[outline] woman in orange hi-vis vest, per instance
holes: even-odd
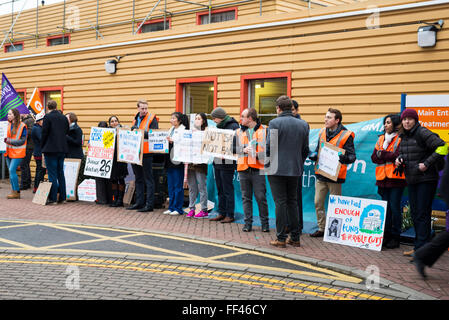
[[[9,199],[20,199],[20,190],[18,178],[16,171],[22,160],[26,156],[27,133],[26,125],[20,121],[20,112],[16,109],[10,109],[7,118],[8,119],[7,138],[5,138],[6,148],[5,156],[9,171],[10,180],[12,191],[7,197]]]
[[[373,163],[377,164],[376,171],[376,184],[378,187],[378,192],[384,201],[388,201],[385,225],[384,242],[384,247],[391,249],[399,247],[402,223],[401,200],[404,189],[407,184],[405,180],[405,175],[395,171],[396,167],[394,161],[398,157],[401,139],[399,138],[398,131],[401,125],[400,116],[396,114],[389,114],[383,120],[385,133],[380,136],[376,144],[371,157]]]

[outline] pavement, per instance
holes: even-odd
[[[9,183],[3,180],[0,184],[0,266],[9,266],[2,273],[14,270],[10,266],[15,265],[16,274],[28,266],[47,269],[57,264],[67,266],[75,261],[82,267],[93,263],[109,271],[116,268],[134,263],[134,268],[144,271],[149,267],[153,273],[165,274],[174,268],[185,270],[194,266],[200,270],[202,280],[212,281],[217,279],[208,278],[212,270],[231,270],[231,276],[226,281],[240,287],[248,282],[240,279],[260,279],[267,275],[275,277],[278,284],[284,282],[283,292],[290,295],[292,288],[287,286],[295,281],[295,288],[308,288],[313,290],[298,290],[301,294],[293,299],[322,297],[326,299],[336,297],[330,294],[335,287],[346,288],[344,299],[357,295],[372,299],[427,300],[449,300],[449,254],[445,253],[432,268],[426,268],[428,277],[423,281],[408,257],[403,256],[402,252],[412,248],[407,244],[397,249],[383,250],[379,252],[324,242],[321,238],[311,238],[307,233],[301,236],[301,247],[274,248],[268,243],[276,237],[273,223],[269,233],[261,232],[260,226],[255,226],[252,232],[243,232],[241,223],[224,224],[203,219],[195,219],[178,216],[162,215],[162,208],[150,213],[142,213],[79,201],[49,206],[43,206],[32,203],[33,194],[30,190],[22,191],[20,200],[7,200],[6,196],[10,190]],[[251,297],[250,292],[256,291],[234,287],[234,299],[237,292],[246,297]],[[127,289],[122,285],[122,291],[113,298],[133,297],[131,292],[122,296]],[[265,289],[273,287],[273,282],[257,285]],[[292,299],[289,295],[278,295],[276,299]],[[146,298],[163,299],[165,296],[147,296]],[[261,297],[270,298],[269,293],[260,293]],[[153,263],[159,263],[156,269]],[[179,288],[170,292],[179,292]],[[53,291],[49,290],[49,299]],[[90,298],[99,298],[93,294]]]

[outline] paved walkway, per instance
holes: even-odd
[[[10,220],[18,220],[24,222],[35,221],[62,224],[80,224],[86,227],[94,226],[108,228],[117,228],[142,232],[153,232],[160,235],[175,236],[258,252],[306,263],[312,266],[324,268],[368,281],[372,278],[372,270],[379,272],[381,280],[381,288],[400,292],[403,299],[449,299],[449,255],[445,254],[428,272],[428,280],[422,280],[407,257],[401,256],[403,251],[411,248],[403,245],[398,249],[377,252],[350,247],[326,243],[319,239],[310,238],[307,234],[302,236],[300,249],[289,246],[285,249],[272,248],[268,242],[276,237],[273,228],[270,233],[263,233],[257,225],[251,233],[241,232],[242,225],[237,223],[227,224],[216,223],[205,219],[190,219],[183,216],[169,216],[161,214],[162,210],[157,210],[152,213],[141,213],[84,202],[70,202],[62,205],[48,206],[42,206],[31,203],[33,195],[30,191],[23,191],[21,200],[6,200],[6,195],[9,191],[9,185],[4,182],[0,184],[0,217],[6,226]]]

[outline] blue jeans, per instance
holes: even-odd
[[[10,179],[12,190],[16,191],[20,191],[19,183],[17,173],[17,168],[20,164],[23,158],[13,159],[6,157],[6,161],[8,166]]]
[[[184,192],[183,186],[184,176],[184,168],[167,168],[167,178],[169,201],[169,211],[176,211],[180,214],[183,214]]]
[[[385,222],[385,238],[393,238],[399,241],[402,228],[402,223],[401,200],[404,189],[400,187],[394,188],[385,188],[379,187],[378,192],[382,199],[382,200],[387,201],[387,212]]]
[[[59,201],[63,201],[66,200],[66,186],[64,172],[64,162],[65,154],[61,153],[57,153],[51,154],[47,153],[45,156],[45,161],[47,169],[49,180],[52,184],[48,199],[50,202],[54,202],[58,201],[57,195],[59,192]]]

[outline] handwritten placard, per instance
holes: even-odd
[[[143,130],[134,130],[118,129],[117,157],[117,161],[129,163],[134,164],[142,165],[142,161],[143,153],[142,154],[143,146]]]
[[[4,141],[6,137],[7,139],[7,131],[8,121],[0,121],[0,153],[5,152],[6,150],[6,144]]]
[[[78,187],[78,197],[80,201],[94,202],[96,199],[96,183],[94,179],[85,179]]]
[[[204,136],[202,141],[202,145],[201,152],[202,154],[223,159],[237,160],[237,155],[233,153],[233,139],[235,134],[235,130],[230,130],[214,128],[207,128],[204,132]]]
[[[318,159],[316,165],[316,169],[318,173],[334,181],[338,181],[338,175],[340,170],[341,164],[339,160],[339,154],[345,154],[346,150],[337,147],[329,143],[325,142],[321,142],[318,154]]]
[[[115,147],[116,130],[112,128],[108,128],[92,127],[91,129],[86,162],[84,171],[84,175],[105,178],[110,178]]]
[[[67,200],[76,200],[76,194],[78,178],[81,161],[81,159],[64,158],[64,173],[66,185]]]
[[[201,150],[205,131],[193,130],[175,130],[173,136],[174,143],[173,150],[173,161],[176,161],[185,163],[204,164],[208,163],[211,158],[210,156],[201,153]]]
[[[169,144],[167,139],[168,135],[168,131],[150,129],[148,133],[149,152],[152,153],[168,153],[169,151]]]
[[[386,201],[333,195],[329,195],[329,199],[326,222],[324,241],[328,242],[380,251],[382,246],[387,204]]]

